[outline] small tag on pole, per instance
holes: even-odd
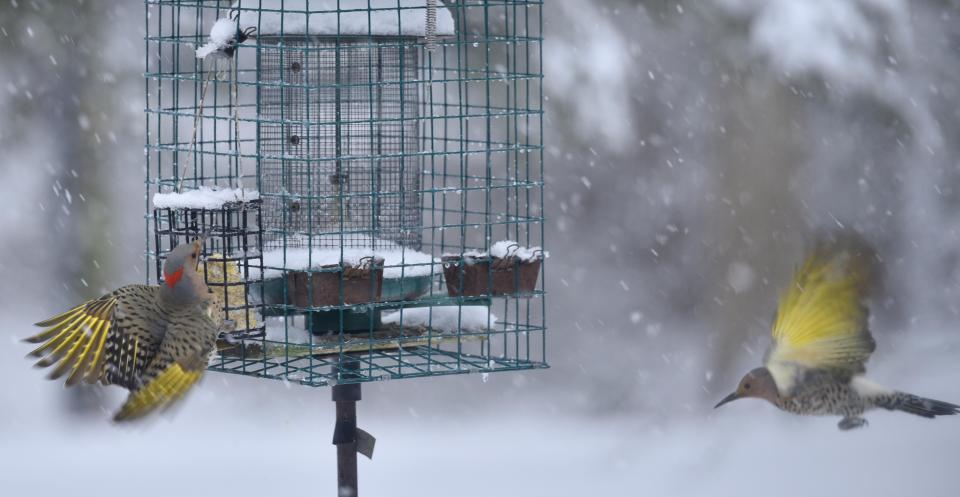
[[[376,441],[375,437],[371,435],[367,432],[359,428],[356,428],[356,434],[357,452],[363,455],[369,459],[372,459],[374,448]]]

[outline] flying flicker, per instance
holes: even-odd
[[[901,411],[929,418],[960,413],[960,406],[885,388],[865,378],[865,363],[876,347],[868,328],[868,310],[865,301],[877,284],[877,258],[865,241],[853,235],[845,234],[819,240],[782,295],[772,329],[773,343],[766,356],[764,366],[752,370],[743,377],[736,390],[718,403],[715,408],[737,399],[751,397],[765,399],[784,411],[804,415],[842,415],[838,426],[842,431],[867,425],[862,415],[868,410],[876,408]]]
[[[209,289],[197,269],[202,249],[202,239],[180,245],[168,254],[164,266],[164,279],[160,286],[128,285],[35,325],[48,329],[25,341],[42,344],[29,354],[40,358],[37,367],[56,366],[48,376],[52,380],[67,375],[66,385],[71,386],[81,381],[122,386],[130,391],[129,397],[113,419],[119,421],[140,418],[161,407],[170,406],[201,378],[223,322],[221,297]]]

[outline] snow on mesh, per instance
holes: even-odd
[[[436,330],[450,332],[456,332],[460,329],[467,330],[484,330],[494,325],[499,319],[485,306],[437,306],[432,307],[408,308],[388,314],[384,313],[381,319],[384,324],[401,324],[401,312],[403,326],[428,326]]]
[[[211,41],[204,45],[196,49],[196,56],[199,60],[205,58],[212,53],[216,52],[220,47],[216,42]]]
[[[255,200],[259,199],[259,192],[255,190],[244,189],[214,188],[202,186],[195,190],[190,190],[179,193],[156,193],[153,198],[153,204],[155,208],[197,208],[214,209],[222,207],[226,203]]]
[[[365,243],[369,245],[374,245],[378,248],[344,247],[330,247],[332,241],[318,236],[315,245],[328,245],[324,247],[291,247],[263,252],[264,278],[272,278],[281,276],[284,268],[295,271],[338,264],[342,259],[345,264],[358,265],[364,258],[379,257],[384,259],[384,278],[393,278],[427,276],[431,274],[431,266],[437,262],[431,255],[408,248],[383,240],[376,240],[376,243]]]
[[[211,29],[210,36],[211,41],[223,44],[227,44],[236,36],[237,29],[235,21],[227,18],[217,20]]]
[[[284,319],[270,319],[266,322],[265,329],[265,339],[273,341],[282,342],[306,344],[311,342],[310,332],[302,327],[296,326],[291,322],[284,323]]]
[[[474,250],[465,251],[462,256],[477,258],[483,258],[491,256],[498,258],[505,258],[508,256],[515,256],[522,262],[528,262],[548,257],[549,253],[542,250],[540,246],[525,247],[513,241],[507,240],[495,242],[488,253]],[[458,256],[461,254],[445,253],[444,256]]]
[[[309,17],[309,34],[320,35],[347,35],[424,36],[426,32],[426,0],[245,0],[234,2],[233,10],[242,5],[240,16],[240,28],[255,27],[258,35],[297,34],[307,34],[307,21]],[[449,36],[455,33],[453,16],[442,3],[438,3],[436,35]],[[280,14],[281,6],[285,12]],[[266,11],[257,11],[260,7]]]
[[[226,18],[221,18],[215,22],[211,29],[209,37],[210,41],[196,50],[196,57],[201,59],[212,53],[225,48],[230,45],[236,35],[237,31],[236,21]]]

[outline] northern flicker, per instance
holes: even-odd
[[[866,242],[851,233],[831,237],[821,237],[781,297],[772,328],[773,343],[766,356],[764,366],[752,370],[743,377],[736,390],[718,403],[715,408],[737,399],[751,397],[765,399],[784,411],[804,415],[837,415],[842,417],[838,427],[844,431],[868,424],[862,416],[865,411],[876,408],[901,411],[929,418],[960,413],[960,406],[889,389],[864,378],[865,363],[876,347],[868,327],[868,310],[865,301],[876,284],[878,258]]]
[[[56,366],[48,377],[55,380],[68,373],[65,385],[70,386],[82,381],[121,386],[130,391],[129,397],[113,419],[119,421],[140,418],[160,407],[168,406],[178,400],[203,374],[223,321],[220,297],[209,289],[197,269],[202,249],[202,240],[180,245],[168,254],[164,266],[164,279],[160,286],[128,285],[35,325],[48,329],[25,341],[42,344],[29,354],[40,358],[37,367]]]

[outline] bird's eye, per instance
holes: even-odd
[[[752,386],[748,383],[745,383],[744,385],[744,389],[749,390],[751,387]]]
[[[191,254],[191,258],[194,259],[198,258],[197,257],[197,254],[193,253],[195,254]]]

